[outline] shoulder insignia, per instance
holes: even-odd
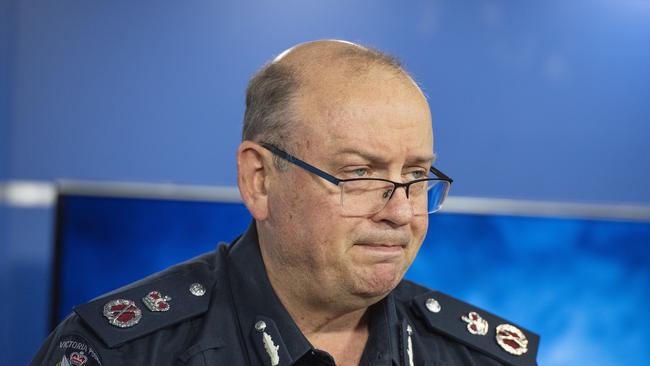
[[[469,347],[511,366],[535,366],[539,341],[538,335],[486,311],[439,292],[432,291],[419,295],[413,299],[412,305],[414,309],[424,320],[430,330],[443,334]]]
[[[183,264],[181,264],[128,286],[95,299],[88,303],[78,306],[74,310],[80,317],[101,339],[110,348],[114,348],[124,343],[201,314],[208,310],[211,291],[216,282],[216,272],[206,263],[199,260],[193,260]]]
[[[60,366],[102,366],[101,358],[95,349],[93,345],[84,338],[78,335],[72,334],[71,334],[60,337],[57,341],[55,350],[51,358],[51,362],[57,362],[53,365]]]

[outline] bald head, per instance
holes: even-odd
[[[356,72],[360,74],[372,67],[380,67],[398,74],[405,74],[398,60],[392,56],[373,49],[345,41],[333,40],[322,40],[300,44],[285,51],[271,62],[285,65],[294,70],[298,77],[307,82],[311,76],[319,75],[336,70],[347,72]]]
[[[342,89],[354,81],[370,77],[372,70],[377,70],[401,79],[417,88],[412,79],[402,67],[396,58],[376,50],[345,41],[331,40],[321,40],[300,44],[283,52],[258,72],[249,82],[246,99],[246,110],[244,119],[243,140],[264,141],[280,146],[286,145],[291,139],[295,124],[301,122],[295,112],[296,98],[301,98],[306,94],[316,91],[323,86],[338,86]]]

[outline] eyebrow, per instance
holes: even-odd
[[[374,162],[385,164],[389,163],[389,160],[382,156],[373,154],[368,152],[357,149],[348,148],[337,151],[336,154],[341,154],[356,155],[361,157],[369,161]],[[436,160],[437,156],[435,153],[428,155],[422,155],[407,159],[409,163],[425,163],[430,162],[431,164]]]

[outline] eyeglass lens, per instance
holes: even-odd
[[[359,180],[355,181],[340,182],[341,194],[341,203],[344,214],[351,215],[367,215],[376,213],[382,210],[392,196],[395,187],[392,183],[379,180]],[[413,210],[413,215],[424,215],[438,211],[446,197],[449,187],[449,182],[438,180],[428,180],[414,183],[409,186],[408,196]]]

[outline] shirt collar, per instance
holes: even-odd
[[[362,356],[361,365],[367,365],[379,366],[388,365],[401,365],[400,358],[400,326],[396,310],[394,297],[391,291],[388,296],[379,302],[371,306],[368,311],[369,337]]]
[[[296,360],[313,348],[301,332],[271,287],[260,252],[256,225],[253,223],[239,240],[234,243],[230,249],[227,259],[228,265],[228,273],[235,308],[242,333],[242,337],[252,360],[255,356],[253,350],[260,346],[251,334],[260,318],[265,318],[273,322],[281,338],[273,340],[276,344],[281,342],[286,349],[279,352],[288,352],[290,361]]]
[[[243,339],[251,359],[255,359],[255,349],[261,347],[256,338],[251,336],[257,322],[263,319],[273,322],[279,338],[274,341],[286,349],[279,352],[289,355],[289,362],[280,364],[291,364],[314,348],[302,333],[280,301],[271,286],[260,252],[256,226],[254,222],[242,236],[231,246],[226,260],[234,304]],[[362,364],[378,365],[400,365],[400,327],[392,291],[387,297],[370,307],[368,315],[369,327],[369,338],[362,357]]]

